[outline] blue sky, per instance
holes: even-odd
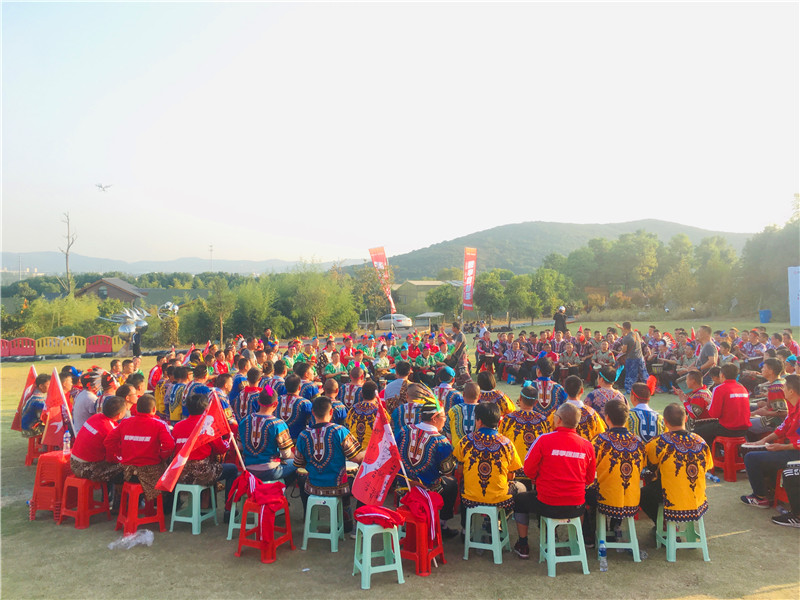
[[[762,3],[299,4],[108,3],[2,4],[3,70],[2,248],[9,251],[57,250],[63,230],[59,214],[68,210],[78,231],[75,253],[129,260],[205,256],[210,243],[217,258],[366,258],[369,247],[384,245],[389,256],[498,225],[529,220],[607,222],[655,217],[725,231],[756,231],[789,218],[800,169],[798,146],[798,4]],[[114,184],[106,194],[96,190],[95,183]]]

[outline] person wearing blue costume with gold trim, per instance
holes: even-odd
[[[327,396],[318,396],[313,400],[312,413],[315,423],[301,433],[297,441],[294,465],[307,471],[307,476],[303,485],[299,486],[304,509],[309,495],[337,497],[342,497],[344,508],[344,527],[347,532],[352,531],[352,517],[349,509],[350,499],[350,488],[347,476],[346,466],[347,460],[359,464],[363,459],[365,454],[347,428],[332,422],[333,408],[331,398]]]
[[[452,518],[457,494],[457,483],[451,475],[455,470],[456,462],[453,456],[453,447],[441,431],[445,423],[445,413],[439,401],[433,397],[419,408],[420,422],[402,430],[398,442],[399,453],[407,474],[413,485],[419,484],[427,490],[437,492],[442,496],[443,504],[439,514],[443,537],[447,538],[456,536],[458,531],[447,527],[446,522]],[[398,479],[401,486],[408,485],[404,479]]]

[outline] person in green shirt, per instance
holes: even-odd
[[[290,344],[287,351],[284,355],[282,360],[285,363],[288,370],[292,370],[295,362],[296,362],[297,350],[295,344]]]
[[[414,364],[415,368],[421,375],[422,382],[426,384],[429,388],[434,386],[434,378],[437,361],[431,353],[431,347],[426,343],[421,350],[421,354],[415,359]]]
[[[333,378],[339,383],[341,383],[341,376],[347,373],[347,368],[340,362],[340,355],[338,351],[333,351],[331,354],[331,362],[325,366],[323,374],[323,379],[327,380]]]

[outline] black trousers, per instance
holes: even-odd
[[[697,424],[694,425],[694,432],[705,440],[710,449],[716,437],[744,437],[748,429],[733,430],[723,427],[716,421]]]
[[[585,504],[575,505],[549,505],[544,503],[539,500],[535,491],[518,493],[514,499],[514,507],[515,519],[519,515],[528,515],[532,513],[548,518],[563,519],[579,517],[583,515],[585,511]]]

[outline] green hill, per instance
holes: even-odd
[[[539,267],[544,257],[555,251],[565,255],[582,246],[592,238],[616,239],[620,234],[634,232],[640,229],[656,234],[661,241],[667,243],[674,235],[685,233],[696,246],[703,238],[718,235],[724,237],[740,253],[746,241],[753,234],[720,232],[708,230],[660,220],[650,219],[620,223],[596,224],[576,224],[536,221],[505,225],[482,231],[448,241],[442,242],[404,254],[390,257],[389,262],[395,271],[395,281],[427,277],[435,277],[440,269],[448,267],[462,267],[464,247],[477,247],[478,267],[481,271],[496,268],[508,269],[518,274],[530,272]]]

